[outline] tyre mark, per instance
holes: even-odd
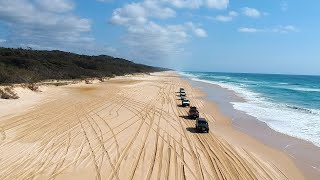
[[[82,122],[81,121],[80,117],[77,115],[78,116],[78,120],[82,129],[84,136],[86,139],[86,141],[89,147],[91,152],[90,153],[90,154],[92,157],[93,162],[95,167],[96,173],[96,178],[99,180],[101,180],[101,176],[99,170],[99,169],[96,159],[95,154],[92,147],[90,142],[89,139],[89,138],[86,132]],[[57,175],[59,174],[54,174],[54,178]],[[77,109],[76,106],[75,109]]]

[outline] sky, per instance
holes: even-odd
[[[94,55],[104,54],[128,59],[138,63],[171,68],[183,71],[243,72],[256,73],[301,74],[320,75],[320,1],[316,0],[299,1],[295,0],[270,0],[266,1],[256,0],[0,0],[0,47],[16,47],[51,50],[55,49],[83,54]]]

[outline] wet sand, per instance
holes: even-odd
[[[230,119],[223,115],[215,104],[206,101],[201,98],[206,95],[173,72],[151,74],[127,77],[118,77],[103,83],[87,85],[81,84],[59,87],[53,87],[42,94],[42,100],[35,104],[18,107],[28,110],[12,114],[0,115],[0,179],[304,179],[303,175],[289,156],[283,152],[265,145],[257,140],[234,128]],[[180,87],[184,87],[192,104],[200,108],[201,116],[208,119],[210,127],[210,133],[196,133],[194,127],[195,121],[186,118],[188,108],[179,107],[180,101],[177,92]]]

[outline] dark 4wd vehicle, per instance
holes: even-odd
[[[196,107],[190,107],[188,114],[189,118],[194,119],[199,118],[199,112]]]
[[[180,88],[179,92],[181,93],[186,91],[185,90],[184,88]]]
[[[197,107],[193,106],[192,107],[191,105],[190,110],[197,110]]]
[[[205,132],[209,133],[209,125],[206,119],[204,118],[198,118],[196,121],[196,128],[197,132]]]
[[[190,106],[190,101],[188,99],[184,99],[183,101],[182,99],[182,106],[185,107]]]
[[[186,93],[185,92],[181,92],[180,95],[181,96],[179,97],[186,96]]]

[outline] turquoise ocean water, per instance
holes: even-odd
[[[238,110],[243,111],[250,115],[255,117],[259,120],[265,122],[268,126],[277,131],[288,135],[309,141],[320,147],[320,76],[286,75],[257,74],[235,73],[223,73],[201,72],[181,72],[181,75],[188,77],[192,80],[215,84],[233,91],[239,96],[246,100],[243,102],[231,102],[234,108]]]

